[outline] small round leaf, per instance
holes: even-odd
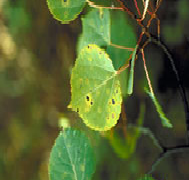
[[[47,0],[47,3],[50,11],[54,18],[58,20],[64,22],[62,23],[67,22],[75,19],[82,10],[84,7],[86,0]]]

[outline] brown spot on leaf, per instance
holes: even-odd
[[[112,118],[114,119],[115,118],[115,114],[113,112],[112,114]]]

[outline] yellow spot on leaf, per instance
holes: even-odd
[[[85,165],[83,164],[80,165],[80,169],[83,173],[85,170]]]
[[[89,84],[89,79],[85,79],[87,80],[85,81],[88,86]]]
[[[106,90],[106,94],[109,95],[110,93],[110,89],[108,87]]]
[[[97,113],[102,113],[102,110],[99,106],[97,110],[99,112]]]

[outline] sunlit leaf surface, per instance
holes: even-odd
[[[97,130],[102,131],[108,130],[116,124],[120,114],[121,110],[121,106],[122,100],[119,80],[117,78],[117,71],[115,71],[111,61],[105,51],[101,49],[95,45],[89,45],[82,50],[77,59],[74,67],[72,71],[71,82],[71,87],[72,97],[70,105],[71,108],[79,113],[80,117],[82,118],[86,125],[93,129]]]

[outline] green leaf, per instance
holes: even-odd
[[[125,12],[121,11],[111,11],[111,41],[114,45],[115,44],[127,47],[128,48],[135,48],[136,44],[137,44],[137,40],[136,33],[134,30],[132,25],[128,17]],[[127,60],[128,59],[129,55],[130,57],[131,52],[129,52],[127,56]]]
[[[90,180],[95,170],[95,161],[94,157],[93,152],[88,139],[85,135],[85,134],[77,130],[74,130],[69,128],[61,132],[56,140],[51,152],[50,156],[49,165],[49,174],[50,180]]]
[[[129,20],[124,11],[111,11],[111,43],[118,45],[123,46],[126,48],[135,48],[135,47],[137,43],[137,39],[136,34],[133,29]],[[113,64],[116,70],[125,64],[125,61],[129,58],[132,53],[132,51],[124,50],[125,49],[120,49],[113,46],[108,46],[107,48],[107,52],[110,56],[113,62]]]
[[[84,47],[89,44],[96,44],[100,46],[105,46],[110,43],[110,14],[108,9],[92,9],[83,19],[82,17],[83,28],[83,32],[79,39],[78,47],[78,51],[79,51]]]
[[[145,176],[137,180],[156,180],[150,175],[145,175]]]
[[[47,0],[48,7],[51,13],[55,19],[63,22],[64,23],[68,22],[69,21],[74,20],[82,10],[84,8],[86,0]]]
[[[26,1],[22,0],[18,1],[14,1],[16,2],[9,1],[5,1],[5,2],[2,9],[5,16],[5,19],[7,19],[9,29],[12,34],[15,38],[19,38],[16,36],[21,33],[23,34],[28,31],[31,27],[31,17],[29,13],[26,9]],[[22,17],[22,20],[20,20],[20,17]]]
[[[134,48],[136,44],[136,33],[134,32],[132,27],[124,12],[118,11],[113,11],[110,15],[110,11],[107,9],[92,9],[94,10],[90,11],[88,15],[82,19],[83,25],[83,32],[79,39],[78,48],[78,52],[84,47],[89,44],[96,44],[100,46],[107,46],[107,52],[112,60],[114,68],[117,70],[122,66],[123,66],[126,60],[128,59],[132,52],[130,51],[117,48],[110,45],[110,38],[112,42],[113,43],[119,45],[126,46],[124,47]],[[119,76],[119,78],[121,82],[122,95],[126,97],[127,91],[127,71],[123,71]]]
[[[111,6],[116,4],[117,3],[119,5],[119,3],[115,2],[117,1],[115,0],[107,0],[109,1],[105,0],[91,0],[89,1],[93,3],[91,4],[98,5],[99,5],[103,7],[111,7]],[[90,6],[90,3],[89,4]]]
[[[163,126],[168,128],[172,128],[173,126],[170,122],[170,121],[166,116],[163,111],[157,99],[154,94],[153,94],[146,89],[145,90],[148,95],[149,95],[153,102],[155,106],[161,120]]]
[[[72,71],[71,82],[71,88],[72,96],[70,106],[74,111],[78,111],[79,115],[83,120],[86,125],[95,130],[104,131],[108,130],[114,126],[119,118],[121,110],[122,96],[121,97],[120,83],[117,77],[117,71],[115,71],[112,62],[107,55],[104,50],[100,49],[97,45],[89,45],[81,50],[79,56],[76,60],[75,65]]]
[[[133,48],[136,46],[137,40],[136,33],[135,33],[131,24],[128,17],[127,17],[125,12],[121,11],[111,11],[111,43],[123,46],[127,48]],[[108,45],[107,50],[107,52],[112,60],[114,67],[117,70],[125,64],[125,63],[129,58],[132,53],[133,52],[124,49],[120,49],[110,45]],[[119,77],[120,79],[121,84],[122,94],[124,97],[127,95],[127,84],[128,72],[126,69],[125,71],[121,73]]]
[[[132,56],[131,65],[129,76],[128,85],[128,93],[130,96],[133,92],[133,86],[134,76],[134,72],[135,60],[136,54],[138,47],[138,45],[136,45],[135,49]]]

